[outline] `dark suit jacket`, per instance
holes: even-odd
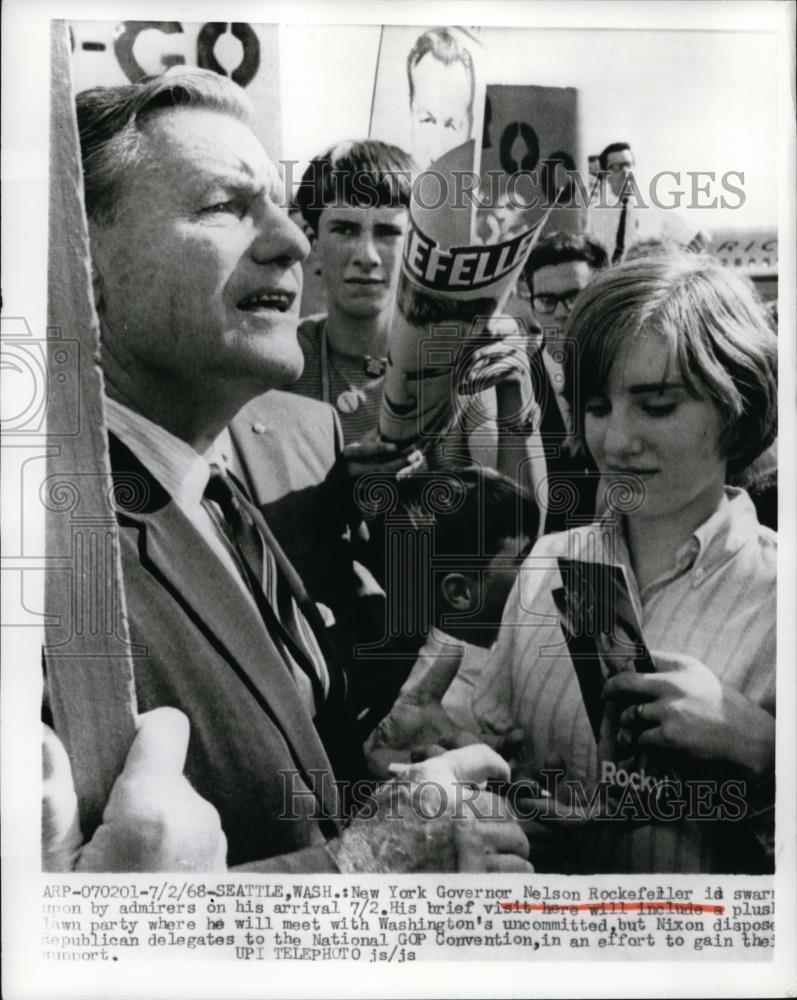
[[[254,500],[314,599],[328,605],[337,616],[350,616],[352,602],[356,603],[359,581],[352,567],[352,551],[349,539],[352,523],[361,520],[354,508],[346,467],[342,459],[342,432],[333,407],[321,402],[275,390],[254,399],[242,409],[230,425],[230,432],[246,473],[246,481]]]
[[[186,712],[192,728],[185,773],[198,792],[217,807],[228,842],[229,865],[301,851],[282,865],[286,870],[335,871],[334,864],[322,844],[339,830],[340,808],[329,759],[291,675],[259,615],[228,579],[227,573],[187,519],[124,445],[110,436],[111,462],[115,480],[126,599],[132,642],[144,644],[147,653],[134,659],[138,703],[141,711],[167,704]],[[315,552],[334,553],[334,518],[325,506],[336,458],[334,411],[320,403],[314,413],[305,400],[277,392],[251,405],[235,420],[234,437],[258,490],[261,505],[284,515],[279,533],[303,561]],[[139,488],[131,490],[130,473]],[[279,431],[272,418],[279,413]],[[319,526],[324,512],[326,528]]]
[[[565,530],[579,524],[589,523],[595,517],[599,475],[589,456],[571,454],[565,446],[568,433],[557,402],[555,390],[550,381],[540,350],[530,357],[530,369],[535,398],[541,410],[540,428],[546,461],[549,503],[544,529],[546,534]]]
[[[348,702],[354,715],[396,696],[390,685],[390,660],[363,651],[367,647],[378,649],[382,655],[387,647],[385,599],[374,578],[354,560],[367,561],[368,545],[361,535],[363,517],[352,497],[352,488],[342,453],[343,437],[336,411],[328,404],[302,396],[273,391],[256,398],[241,410],[229,427],[256,503],[315,601],[325,604],[333,611],[337,625],[328,633],[338,659],[345,668],[348,684]],[[353,760],[350,747],[344,747],[345,757],[332,759],[339,777],[357,778],[356,767],[362,760]],[[368,733],[360,727],[359,744]]]

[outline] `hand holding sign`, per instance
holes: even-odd
[[[188,718],[176,709],[163,707],[139,716],[139,728],[122,772],[115,783],[103,815],[103,822],[81,853],[75,870],[83,872],[127,871],[226,871],[226,841],[216,809],[193,789],[183,774],[189,736]]]
[[[533,227],[493,246],[475,243],[470,205],[457,199],[456,175],[473,160],[473,142],[468,142],[444,155],[435,165],[435,170],[421,175],[414,186],[397,299],[397,308],[390,339],[382,409],[379,426],[385,440],[425,447],[451,425],[456,392],[455,373],[461,350],[474,331],[482,328],[480,323],[500,312],[548,216],[542,216]],[[438,185],[436,200],[432,184]]]
[[[606,699],[628,705],[619,716],[620,734],[643,748],[682,752],[694,759],[721,762],[740,768],[747,774],[760,777],[774,768],[775,718],[736,690],[726,685],[704,664],[690,656],[653,651],[656,673],[618,673],[607,681],[604,692]]]

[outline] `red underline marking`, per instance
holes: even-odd
[[[724,914],[725,906],[703,903],[679,902],[625,902],[621,901],[582,903],[528,903],[515,901],[513,902],[500,902],[500,909],[506,912],[541,911],[595,911],[607,913],[620,913],[637,910],[641,912],[659,910],[667,911]]]

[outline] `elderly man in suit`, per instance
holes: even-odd
[[[346,817],[330,756],[349,774],[356,773],[356,749],[346,745],[341,676],[314,599],[262,513],[289,492],[300,511],[304,492],[334,482],[336,423],[324,403],[310,410],[293,397],[260,394],[299,375],[303,357],[296,336],[301,284],[300,263],[310,249],[302,233],[288,218],[279,174],[252,131],[252,109],[239,87],[210,72],[177,68],[143,84],[87,91],[78,97],[78,116],[113,473],[139,485],[127,494],[118,516],[130,636],[148,650],[136,664],[137,701],[142,712],[168,705],[184,712],[191,724],[185,771],[194,793],[213,806],[228,844],[228,864],[276,871],[529,870],[525,837],[506,811],[491,809],[487,820],[455,815],[450,807],[436,820],[403,785],[382,786],[372,803],[373,818],[358,817],[343,830]],[[467,780],[507,777],[498,758],[485,749],[451,761],[436,773]],[[309,504],[306,517],[332,518],[334,528],[325,535],[311,520],[302,527],[320,545],[334,536],[336,511]],[[310,558],[298,545],[299,561]]]

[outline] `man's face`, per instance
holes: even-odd
[[[631,149],[626,149],[621,151],[608,154],[606,161],[609,187],[615,196],[619,198],[628,175],[635,166],[635,160]]]
[[[411,69],[414,91],[411,107],[411,153],[421,169],[425,169],[444,153],[469,139],[471,130],[471,81],[464,63],[457,61],[447,65],[428,53]]]
[[[130,172],[120,196],[116,220],[108,226],[90,228],[103,353],[140,376],[149,372],[201,389],[251,387],[252,394],[296,379],[304,364],[296,335],[301,287],[300,262],[310,250],[303,233],[287,218],[280,175],[249,128],[230,115],[206,109],[180,108],[161,112],[146,124],[142,141],[147,160],[138,170]]]
[[[330,309],[345,317],[376,320],[393,311],[408,213],[406,208],[377,207],[369,208],[342,205],[324,208],[320,215],[315,249]]]
[[[497,637],[505,605],[517,577],[519,569],[533,544],[533,540],[526,534],[504,538],[498,550],[490,560],[488,567],[475,572],[463,570],[461,576],[469,582],[470,607],[466,609],[466,616],[462,620],[463,625],[467,623],[467,641],[477,646],[490,647]]]
[[[577,295],[589,282],[593,273],[589,264],[585,261],[569,261],[540,268],[531,275],[532,305],[534,315],[543,331],[544,341],[548,348],[561,341],[563,334],[563,327]]]

